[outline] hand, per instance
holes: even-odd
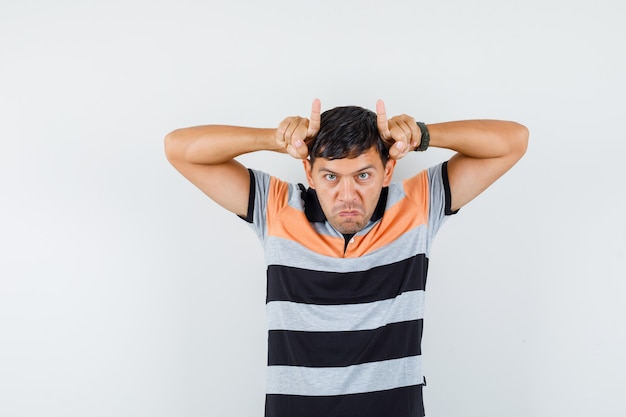
[[[305,159],[308,155],[308,149],[307,142],[315,136],[319,130],[320,126],[320,118],[321,104],[319,99],[314,99],[312,105],[312,109],[310,119],[297,116],[286,118],[280,123],[275,133],[275,137],[277,144],[283,148],[289,154],[293,157],[299,159]]]
[[[386,114],[385,106],[383,100],[378,100],[376,104],[377,124],[380,136],[389,146],[389,155],[391,159],[401,159],[410,151],[416,148],[419,144],[421,140],[421,132],[413,117],[406,115],[395,116],[388,120]]]

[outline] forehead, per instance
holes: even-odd
[[[314,171],[331,171],[335,173],[346,174],[355,173],[366,169],[383,170],[384,168],[381,157],[375,148],[370,148],[369,150],[353,158],[328,159],[321,157],[316,158],[312,166]]]

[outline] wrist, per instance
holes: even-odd
[[[279,144],[276,139],[276,128],[259,128],[256,134],[256,144],[257,150],[263,150],[279,152],[284,152],[284,147]]]
[[[422,152],[427,150],[429,146],[430,142],[430,133],[426,124],[425,123],[416,121],[416,123],[418,126],[420,130],[420,140],[419,144],[415,147],[414,151],[417,151]]]

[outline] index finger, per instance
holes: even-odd
[[[384,139],[386,139],[388,135],[389,131],[388,124],[388,120],[386,114],[386,109],[383,100],[378,100],[376,103],[377,125],[379,132]]]
[[[318,132],[320,127],[321,115],[321,103],[319,99],[314,99],[312,104],[312,108],[311,115],[308,128],[308,136],[312,136]]]

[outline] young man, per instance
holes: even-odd
[[[462,121],[426,125],[405,114],[387,119],[383,101],[377,102],[376,113],[354,106],[331,109],[320,115],[320,101],[314,100],[310,119],[289,116],[275,130],[213,125],[175,130],[166,137],[166,155],[175,168],[217,203],[249,222],[265,247],[267,270],[268,353],[266,417],[394,417],[423,416],[421,356],[424,293],[431,241],[446,217],[455,213],[513,166],[526,152],[528,129],[514,122],[486,120]],[[309,187],[299,184],[290,184],[256,170],[248,170],[234,159],[240,154],[269,149],[303,160]],[[425,151],[430,145],[457,151],[450,160],[428,169],[400,183],[391,182],[396,162],[412,150]]]

